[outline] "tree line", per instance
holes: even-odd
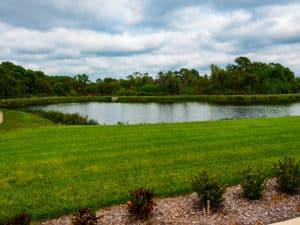
[[[176,95],[184,94],[189,95],[214,94],[272,94],[293,93],[300,92],[300,81],[290,69],[278,63],[273,63],[253,62],[246,57],[237,57],[233,64],[229,64],[224,68],[214,65],[210,65],[210,75],[200,75],[196,69],[191,69],[183,68],[179,70],[163,72],[159,72],[155,78],[146,73],[136,72],[124,78],[117,79],[109,77],[98,79],[94,82],[90,81],[88,75],[84,74],[79,74],[73,77],[67,76],[49,76],[40,71],[35,71],[27,69],[9,62],[2,62],[0,65],[0,98],[12,98],[38,96],[62,96],[93,95]]]

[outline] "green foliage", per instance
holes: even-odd
[[[57,111],[48,111],[37,110],[33,111],[29,111],[35,114],[39,115],[52,121],[53,122],[62,124],[73,125],[95,125],[99,124],[95,121],[93,120],[88,120],[87,116],[84,117],[82,116],[78,113],[64,113]]]
[[[261,198],[262,196],[262,192],[264,187],[265,177],[265,176],[260,169],[260,171],[254,171],[253,168],[249,167],[248,168],[242,171],[242,179],[241,184],[243,188],[243,193],[244,197],[245,197],[252,200],[257,200]]]
[[[80,208],[82,209],[78,209],[74,215],[74,217],[72,221],[73,223],[73,225],[97,225],[97,222],[96,213],[92,210],[88,208]]]
[[[141,188],[135,190],[129,191],[130,196],[130,200],[127,203],[129,213],[135,217],[141,219],[145,218],[149,218],[151,216],[153,209],[154,203],[152,199],[153,197],[153,192],[152,190],[148,190]]]
[[[192,187],[194,191],[198,194],[200,203],[201,205],[206,207],[209,201],[212,208],[217,208],[222,204],[223,200],[223,194],[225,190],[225,187],[222,182],[218,178],[214,176],[210,176],[207,171],[201,171],[198,176],[195,177],[192,181]]]
[[[25,211],[24,211],[20,214],[15,216],[9,220],[6,221],[2,224],[5,225],[30,225],[31,219],[31,215],[29,214]]]
[[[293,93],[300,92],[299,81],[291,70],[278,63],[270,63],[252,62],[246,57],[239,57],[234,60],[235,64],[228,64],[225,69],[221,68],[216,65],[211,65],[211,71],[210,76],[204,75],[200,75],[197,70],[184,68],[176,71],[159,72],[156,79],[152,78],[148,73],[143,73],[136,72],[128,76],[127,79],[116,79],[109,77],[102,79],[97,79],[96,82],[91,82],[87,74],[79,74],[74,77],[62,76],[48,76],[40,71],[27,70],[10,62],[4,62],[0,64],[0,98],[15,98],[20,97],[43,96],[102,95],[132,95],[143,96],[147,95],[151,96],[155,95],[202,94],[270,94]]]
[[[278,182],[280,190],[283,192],[290,193],[298,193],[300,190],[300,163],[299,159],[297,162],[294,158],[288,157],[287,156],[282,159],[277,161],[273,166],[273,170]]]

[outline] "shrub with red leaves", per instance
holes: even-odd
[[[31,215],[29,214],[25,211],[24,210],[21,214],[17,215],[9,220],[6,221],[2,224],[5,225],[29,225],[31,220]]]
[[[78,209],[74,215],[76,217],[73,220],[73,224],[76,225],[97,225],[97,220],[95,212],[88,208],[80,208],[82,209]]]
[[[149,218],[153,211],[153,209],[154,203],[152,199],[153,197],[153,191],[151,190],[146,190],[142,188],[140,188],[136,190],[129,191],[130,196],[130,200],[127,203],[129,213],[139,219],[148,218]]]

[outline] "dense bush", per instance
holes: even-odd
[[[21,214],[17,215],[9,220],[6,221],[2,224],[5,225],[29,225],[31,221],[31,215],[29,214],[25,211],[24,210]]]
[[[192,187],[194,191],[198,194],[200,202],[201,205],[207,207],[208,201],[210,201],[210,206],[213,208],[218,208],[221,204],[223,201],[223,194],[225,190],[225,186],[224,185],[218,178],[213,176],[209,176],[208,172],[207,171],[204,171],[200,172],[192,181]]]
[[[142,188],[140,188],[135,190],[129,191],[130,196],[130,200],[127,203],[129,213],[135,217],[141,219],[145,218],[149,218],[153,210],[154,203],[152,197],[153,199],[153,191],[151,190],[146,190]]]
[[[265,177],[263,173],[256,171],[252,171],[254,170],[250,167],[248,167],[248,168],[242,171],[242,179],[241,184],[243,188],[243,193],[244,197],[245,197],[252,200],[257,200],[261,198],[262,197],[262,193],[264,186]]]
[[[78,209],[74,215],[73,224],[76,225],[97,225],[97,220],[96,215],[94,211],[88,208],[80,208],[82,209]]]
[[[84,117],[79,114],[80,113],[64,113],[57,111],[48,111],[36,110],[34,111],[30,111],[32,112],[43,117],[48,119],[56,123],[71,125],[94,125],[98,124],[96,121],[92,120],[88,120],[87,116]]]
[[[286,157],[281,160],[278,160],[275,164],[274,162],[273,170],[278,182],[280,190],[283,192],[290,193],[298,193],[300,188],[300,161],[296,161],[295,159],[286,156]]]

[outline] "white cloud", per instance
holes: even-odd
[[[239,55],[246,55],[254,60],[278,62],[289,66],[298,73],[300,72],[300,46],[300,27],[297,23],[300,19],[300,3],[293,3],[286,5],[272,5],[248,9],[235,8],[223,11],[207,5],[185,6],[169,11],[162,17],[158,28],[153,28],[151,24],[144,24],[145,16],[151,14],[141,1],[135,0],[118,0],[106,1],[94,0],[78,1],[76,7],[72,0],[56,0],[52,1],[42,1],[43,7],[55,8],[59,15],[65,13],[66,17],[58,18],[58,22],[71,20],[66,23],[60,22],[61,26],[56,26],[46,29],[34,29],[22,26],[9,25],[0,21],[0,61],[12,61],[33,69],[42,70],[49,74],[70,74],[85,73],[94,75],[93,79],[103,76],[124,77],[135,71],[148,72],[154,75],[161,70],[177,69],[181,67],[185,67],[202,69],[201,73],[207,72],[206,68],[212,63],[222,65],[230,63]],[[90,21],[112,27],[109,31],[102,29],[95,29],[88,26],[69,26],[73,23],[81,23],[85,18]],[[110,32],[116,29],[120,32]]]
[[[143,10],[142,6],[139,1],[135,0],[90,0],[78,1],[74,2],[73,0],[54,0],[52,1],[46,1],[42,4],[55,9],[62,13],[65,13],[69,15],[74,19],[76,19],[72,17],[84,18],[88,20],[95,20],[95,23],[114,23],[121,26],[135,24],[139,22],[143,19]]]
[[[300,16],[299,12],[300,8],[300,3],[295,3],[293,4],[285,5],[281,5],[271,6],[259,8],[255,11],[256,20],[251,20],[246,23],[239,26],[233,27],[229,30],[227,35],[231,35],[237,37],[244,38],[253,39],[253,41],[259,41],[264,39],[271,44],[274,41],[282,39],[300,35],[300,27],[298,21],[300,20]]]

